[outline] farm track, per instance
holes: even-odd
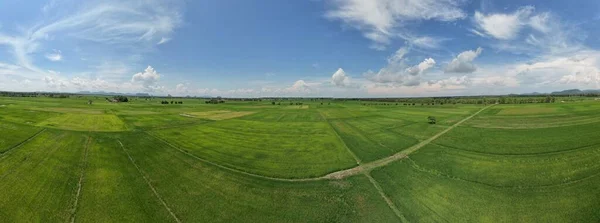
[[[144,173],[135,162],[128,152],[127,151],[124,146],[120,140],[117,140],[119,143],[121,147],[128,157],[131,162],[138,171],[153,192],[154,194],[159,200],[165,208],[167,210],[177,223],[181,223],[181,222],[166,203],[151,183]]]
[[[78,206],[78,202],[81,192],[83,186],[83,182],[87,165],[87,160],[89,148],[90,145],[92,140],[91,136],[88,136],[87,142],[86,143],[84,156],[82,161],[81,170],[81,174],[78,183],[78,188],[75,197],[75,199],[73,207],[71,214],[71,223],[75,222],[76,213]]]
[[[5,156],[3,155],[7,154],[13,150],[20,147],[26,143],[32,140],[40,134],[45,131],[47,130],[44,128],[36,133],[25,140],[12,147],[1,153],[0,154],[0,160]]]
[[[383,190],[374,178],[368,173],[364,173],[365,177],[366,176],[376,189],[380,195],[384,200],[390,208],[394,212],[397,217],[401,219],[402,222],[409,222],[399,210],[396,206],[391,200],[384,192]]]
[[[485,107],[458,122],[433,136],[409,148],[387,157],[374,161],[368,163],[360,164],[358,166],[351,168],[330,173],[324,176],[308,178],[280,178],[261,175],[248,172],[225,166],[199,157],[170,143],[162,138],[150,134],[146,131],[143,132],[150,136],[191,157],[205,163],[233,172],[253,177],[276,181],[291,182],[302,182],[322,180],[337,180],[364,173],[367,173],[374,169],[387,165],[395,161],[406,158],[410,154],[420,149],[446,133],[477,115],[488,108],[493,106],[493,104]],[[356,158],[357,162],[358,158]]]
[[[494,105],[490,105],[483,108],[469,116],[440,132],[426,140],[423,141],[407,149],[401,151],[391,156],[384,158],[371,162],[363,164],[353,168],[332,173],[329,174],[321,178],[328,179],[341,179],[358,174],[364,172],[368,172],[373,169],[387,165],[395,161],[408,157],[408,155],[420,149],[451,130],[479,114],[481,112]]]

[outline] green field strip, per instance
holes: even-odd
[[[94,139],[88,147],[88,152],[87,165],[78,207],[76,211],[76,222],[174,222],[173,218],[161,204],[138,171],[131,163],[125,152],[118,143],[117,138],[114,138],[122,134],[103,134],[93,134]]]
[[[0,160],[2,160],[2,157],[9,153],[13,150],[20,147],[26,143],[32,140],[40,134],[46,130],[47,129],[42,129],[36,133],[23,141],[1,152],[0,153]]]
[[[420,142],[417,144],[407,149],[401,151],[388,157],[371,162],[363,164],[353,168],[332,173],[325,176],[324,177],[328,179],[342,179],[346,177],[358,174],[362,172],[369,171],[373,169],[381,167],[398,160],[408,157],[408,155],[420,149],[464,122],[467,121],[481,112],[494,105],[489,105],[469,116],[440,132],[428,139]]]
[[[506,156],[502,155],[489,155],[456,150],[430,144],[429,146],[410,156],[410,160],[415,162],[422,169],[436,174],[463,179],[469,181],[474,181],[498,187],[530,188],[543,187],[566,184],[589,178],[600,172],[600,163],[596,161],[600,158],[600,147],[593,147],[588,149],[555,154]]]
[[[80,164],[81,173],[80,174],[79,180],[77,184],[77,190],[73,206],[71,213],[70,221],[71,223],[75,222],[77,209],[78,209],[79,199],[80,199],[81,191],[83,186],[83,182],[86,170],[87,164],[88,151],[89,151],[90,144],[92,141],[92,139],[89,135],[85,146],[85,151],[82,160]]]
[[[566,153],[575,152],[581,150],[593,149],[595,147],[599,147],[600,149],[600,143],[593,143],[588,145],[584,145],[564,150],[554,151],[541,152],[527,153],[499,153],[485,152],[473,150],[464,149],[454,146],[432,142],[431,144],[450,149],[457,150],[469,153],[485,155],[494,156],[508,156],[521,157],[532,156],[545,155],[562,154]]]
[[[152,184],[166,201],[170,201],[169,205],[182,222],[397,222],[397,217],[372,187],[367,178],[361,175],[338,181],[328,181],[324,180],[300,182],[282,182],[247,176],[237,172],[225,171],[221,168],[208,164],[174,149],[169,148],[162,142],[147,135],[131,134],[138,137],[123,136],[121,140],[136,163],[152,180]],[[146,140],[134,140],[142,138]]]
[[[327,122],[332,132],[334,132],[339,141],[343,144],[346,150],[355,160],[357,164],[359,164],[361,163],[361,159],[350,149],[346,143],[342,138],[337,130],[333,126],[329,120],[327,120]]]
[[[326,122],[302,123],[263,123],[254,121],[229,120],[218,123],[193,127],[148,132],[192,154],[215,163],[255,174],[277,178],[308,178],[321,176],[328,173],[356,166],[356,161],[345,149],[343,144],[329,128]]]
[[[143,178],[149,187],[153,192],[157,199],[159,199],[161,203],[164,207],[170,214],[176,222],[180,223],[181,222],[177,216],[174,213],[154,187],[151,182],[146,175],[139,167],[132,158],[127,151],[120,140],[118,140],[118,142],[123,150],[126,154],[130,161],[138,171],[139,173]]]
[[[409,157],[405,158],[411,163],[412,168],[422,173],[423,173],[439,177],[444,178],[466,182],[491,187],[499,189],[513,191],[518,190],[529,189],[533,190],[541,188],[547,188],[558,187],[581,182],[586,180],[590,180],[596,178],[594,177],[600,176],[600,172],[596,172],[595,174],[589,175],[583,178],[578,179],[566,182],[545,185],[523,186],[522,185],[516,186],[511,186],[497,185],[484,182],[467,179],[447,174],[445,174],[438,170],[424,168],[416,163],[414,160]]]
[[[0,163],[0,169],[3,173],[0,186],[0,219],[9,222],[42,222],[69,221],[71,214],[74,195],[77,189],[78,171],[78,165],[84,151],[85,138],[79,134],[63,132],[45,131],[33,140],[24,145],[20,150],[10,154],[9,158]]]
[[[391,200],[385,193],[381,187],[377,182],[369,173],[364,173],[364,174],[369,180],[380,195],[381,197],[386,203],[389,207],[401,221],[402,222],[409,222],[399,210],[396,206]]]
[[[271,177],[252,173],[222,165],[202,158],[195,155],[172,144],[163,139],[152,134],[146,133],[147,135],[152,137],[160,141],[165,144],[174,149],[195,159],[207,164],[229,171],[248,176],[253,177],[269,180],[289,182],[301,182],[308,181],[323,180],[319,177],[309,178],[300,178],[296,179],[288,178],[283,178]]]

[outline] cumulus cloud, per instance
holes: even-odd
[[[62,52],[59,50],[54,50],[54,52],[52,53],[46,54],[46,58],[51,61],[58,62],[56,61],[61,61],[62,59]]]
[[[66,82],[55,77],[49,76],[45,76],[43,79],[47,86],[51,88],[58,88],[63,89],[67,87]]]
[[[428,58],[416,65],[412,66],[406,65],[405,55],[408,53],[408,49],[404,48],[400,48],[396,53],[389,58],[386,66],[377,72],[368,71],[363,75],[369,80],[378,83],[387,83],[408,86],[415,86],[420,84],[423,74],[430,69],[435,66],[436,63],[434,59]]]
[[[582,51],[568,56],[558,56],[544,59],[531,63],[517,65],[512,71],[521,83],[526,84],[560,86],[600,88],[600,51]]]
[[[396,29],[405,25],[407,22],[425,20],[452,21],[466,17],[466,15],[458,6],[464,1],[454,0],[404,0],[400,1],[386,0],[329,0],[333,8],[325,14],[327,17],[334,20],[339,20],[361,31],[365,37],[371,40],[375,43],[372,47],[381,49],[390,43],[390,39],[398,34]]]
[[[348,76],[347,77],[345,71],[341,68],[340,68],[332,75],[331,80],[331,84],[332,82],[335,86],[342,87],[348,86],[350,81],[350,80]]]
[[[134,83],[139,83],[143,86],[144,90],[152,92],[153,91],[159,90],[164,87],[162,87],[157,85],[158,80],[159,80],[161,75],[157,72],[150,66],[148,66],[144,71],[144,72],[137,73],[132,76],[131,82]]]
[[[481,53],[483,49],[479,47],[475,51],[471,50],[465,51],[461,53],[449,63],[445,70],[446,73],[471,73],[477,70],[477,67],[472,63],[474,59],[478,57]]]

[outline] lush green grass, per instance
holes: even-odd
[[[31,126],[15,124],[8,122],[0,122],[0,154],[1,154],[13,148],[19,144],[35,134],[40,131],[40,128]]]
[[[76,196],[77,186],[81,171],[81,167],[87,138],[80,134],[58,131],[47,130],[28,143],[17,149],[0,157],[0,205],[0,220],[8,222],[65,222],[69,220]]]
[[[126,130],[126,126],[116,115],[106,114],[91,114],[71,113],[67,113],[59,116],[50,118],[38,124],[39,126],[72,130],[83,131],[122,131]]]
[[[241,170],[268,176],[295,178],[317,176],[356,165],[355,161],[339,139],[326,123],[321,122],[291,123],[264,122],[241,120],[226,120],[197,125],[152,131],[151,133],[165,140],[202,158],[220,163]]]
[[[592,123],[596,123],[600,122],[600,115],[597,114],[600,109],[600,103],[596,101],[586,101],[582,102],[549,104],[536,104],[514,105],[498,105],[488,110],[463,125],[469,126],[487,128],[523,129],[528,128],[543,128],[565,126],[573,126]]]
[[[593,123],[574,126],[574,125],[558,127],[527,129],[498,129],[463,127],[458,127],[454,129],[446,135],[435,142],[439,144],[450,147],[459,147],[464,150],[495,154],[530,154],[554,152],[577,149],[600,144],[600,129],[597,124]]]
[[[598,210],[600,206],[600,176],[596,175],[586,179],[568,184],[545,187],[523,188],[509,188],[497,187],[469,181],[438,173],[441,169],[432,170],[424,168],[407,158],[378,170],[373,171],[372,175],[390,197],[406,218],[410,221],[433,222],[598,222],[600,218]],[[503,171],[501,168],[495,171]]]
[[[78,209],[76,215],[77,222],[168,222],[173,220],[167,211],[160,203],[146,183],[141,175],[129,160],[126,154],[115,139],[106,135],[94,134],[89,146],[88,157],[88,162],[85,173],[82,192]]]
[[[362,174],[339,180],[286,181],[269,179],[275,177],[288,179],[324,176],[331,172],[356,166],[355,155],[364,163],[387,157],[426,140],[479,110],[483,105],[437,105],[433,106],[369,105],[353,101],[295,101],[282,101],[280,105],[272,105],[271,101],[235,102],[213,105],[198,99],[177,99],[185,104],[162,105],[159,99],[132,98],[131,103],[109,103],[103,97],[85,96],[65,99],[37,98],[0,98],[0,220],[8,222],[65,222],[74,217],[76,222],[173,222],[176,218],[184,222],[399,222],[398,218],[366,176]],[[412,222],[600,222],[600,127],[600,103],[591,101],[549,104],[495,105],[404,158],[373,170],[371,175],[405,218]],[[438,125],[427,124],[427,116],[436,116]],[[288,103],[303,102],[303,106]]]
[[[464,124],[483,127],[480,123],[499,124],[483,128],[471,127],[457,127],[405,159],[373,171],[372,175],[379,183],[409,221],[490,222],[595,222],[600,221],[600,173],[600,137],[600,130],[595,123],[560,125],[556,125],[556,120],[531,118],[540,125],[531,125],[526,128],[495,128],[506,123],[497,123],[488,121],[487,117],[504,116],[504,120],[522,120],[526,117],[539,117],[553,113],[565,112],[565,106],[557,104],[552,106],[498,106],[486,111],[480,116]],[[572,104],[571,112],[584,112],[591,115],[592,111],[585,109],[585,104]],[[498,114],[506,108],[509,112]]]
[[[290,182],[279,182],[244,176],[217,168],[203,163],[160,142],[144,134],[123,135],[122,141],[125,147],[139,166],[146,173],[157,190],[176,215],[184,222],[396,222],[397,218],[375,191],[363,175],[340,181]]]

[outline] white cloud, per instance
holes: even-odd
[[[421,36],[423,37],[418,37],[411,40],[409,42],[416,46],[429,49],[434,49],[439,48],[442,42],[446,40],[447,39],[441,38],[435,38],[427,36]]]
[[[326,17],[335,20],[339,20],[361,31],[365,37],[376,43],[370,47],[377,49],[384,49],[390,42],[390,38],[398,36],[397,28],[402,27],[411,21],[429,20],[448,21],[452,21],[466,17],[466,15],[458,6],[463,2],[458,0],[328,0],[334,8],[326,13]]]
[[[482,48],[478,47],[475,51],[471,50],[465,51],[461,53],[455,58],[451,61],[445,69],[445,72],[450,73],[471,73],[473,72],[478,68],[471,62],[481,54],[482,50]]]
[[[437,63],[431,58],[427,58],[422,62],[416,65],[412,66],[406,65],[406,59],[403,57],[408,53],[408,49],[404,48],[400,48],[396,53],[389,58],[387,65],[376,73],[372,71],[368,71],[363,75],[371,81],[378,83],[386,83],[403,85],[408,86],[415,86],[421,84],[421,79],[424,73],[435,65]]]
[[[551,30],[550,23],[551,18],[550,13],[547,12],[532,16],[529,21],[529,25],[534,29],[538,31],[543,33],[547,33]]]
[[[65,81],[60,79],[60,78],[49,76],[45,76],[43,79],[43,80],[49,88],[53,88],[54,89],[58,88],[59,89],[63,89],[67,87],[66,83]]]
[[[59,50],[54,50],[54,52],[52,53],[46,54],[46,58],[49,60],[54,62],[61,61],[63,57],[62,56],[62,52]]]
[[[157,72],[150,66],[148,66],[144,71],[144,72],[137,73],[132,76],[131,82],[134,83],[141,83],[145,91],[153,92],[154,91],[158,91],[165,87],[159,86],[157,84],[158,80],[160,79],[161,75]]]
[[[528,19],[535,9],[531,6],[527,6],[520,8],[512,14],[505,14],[499,13],[486,15],[478,11],[475,12],[474,19],[476,24],[482,31],[491,36],[498,39],[507,40],[515,38],[523,26],[527,24]]]
[[[527,64],[520,64],[516,66],[511,71],[516,78],[523,84],[558,86],[582,87],[591,88],[600,88],[600,51],[581,51],[571,55],[557,56],[540,59],[539,61]]]
[[[36,51],[43,42],[57,38],[78,38],[112,45],[119,44],[129,46],[133,44],[140,44],[161,42],[163,38],[167,38],[181,22],[181,16],[177,1],[155,0],[137,1],[106,0],[108,1],[88,1],[84,3],[65,1],[52,1],[42,9],[47,16],[37,25],[30,28],[23,34],[11,35],[0,33],[0,45],[8,45],[19,66],[43,75],[44,71],[33,64],[30,55]],[[57,61],[63,58],[59,52],[47,55],[48,60]],[[61,12],[54,14],[50,12]]]
[[[335,86],[342,87],[348,86],[350,82],[350,78],[347,76],[346,75],[345,71],[341,68],[340,68],[332,75],[331,79],[331,83],[335,85]]]
[[[434,59],[430,58],[427,58],[422,62],[412,67],[407,68],[406,71],[409,74],[415,76],[413,75],[418,75],[422,74],[429,69],[435,66],[436,63]]]
[[[169,38],[162,37],[158,43],[156,44],[159,45],[169,42],[171,39]]]

